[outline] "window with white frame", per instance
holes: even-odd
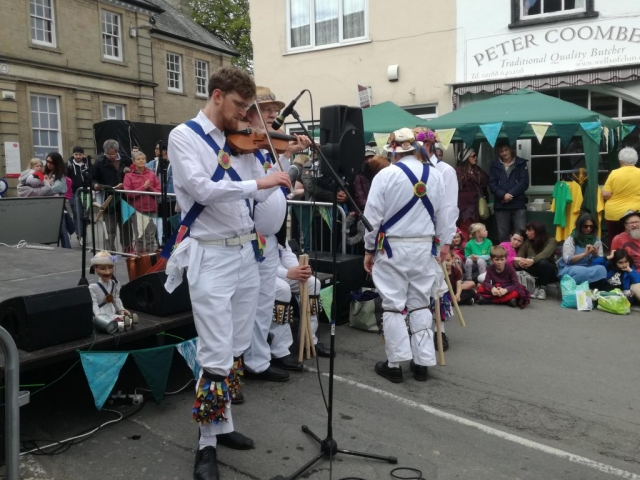
[[[582,141],[581,137],[574,137],[565,149],[559,138],[549,138],[545,137],[541,143],[536,140],[527,140],[518,142],[531,159],[530,165],[531,187],[537,187],[538,191],[543,192],[545,188],[551,191],[553,185],[565,175],[570,176],[569,170],[575,170],[586,166]],[[546,94],[583,107],[625,123],[640,126],[640,105],[629,101],[623,98],[598,91],[579,89],[562,89],[558,90],[541,91]],[[610,169],[608,161],[606,144],[603,137],[600,156],[598,181],[599,185],[604,185]]]
[[[30,17],[31,39],[32,43],[54,47],[56,46],[54,13],[53,8],[53,0],[30,0]]]
[[[515,28],[529,25],[551,23],[569,19],[592,18],[598,17],[599,13],[595,9],[595,0],[511,0],[511,21],[510,28]]]
[[[169,91],[178,92],[182,93],[183,89],[182,74],[182,58],[180,54],[167,53],[167,86]]]
[[[107,59],[120,61],[123,59],[122,44],[121,18],[118,14],[102,10],[102,43],[103,57]]]
[[[195,59],[195,69],[196,91],[196,96],[208,96],[207,86],[208,88],[209,67],[208,62]]]
[[[426,105],[416,105],[404,107],[403,106],[404,110],[422,119],[432,119],[438,117],[438,108],[437,104],[428,104]]]
[[[30,94],[32,127],[34,156],[44,160],[50,151],[61,152],[61,139],[59,97],[38,95]]]
[[[125,105],[120,104],[103,103],[103,120],[125,120]]]
[[[338,46],[368,40],[368,0],[287,0],[287,42],[289,51],[307,50],[331,46]]]

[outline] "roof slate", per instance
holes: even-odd
[[[165,0],[144,0],[157,6],[165,11],[154,16],[155,20],[154,28],[150,31],[167,35],[191,43],[235,56],[239,56],[238,52],[211,33],[180,12]]]

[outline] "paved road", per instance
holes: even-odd
[[[455,320],[446,325],[452,348],[446,354],[447,366],[431,368],[428,383],[418,383],[405,373],[405,383],[396,386],[373,374],[373,364],[385,355],[379,336],[338,326],[334,419],[334,435],[341,448],[397,456],[400,466],[420,469],[425,479],[640,479],[640,313],[622,317],[596,312],[586,313],[561,309],[557,300],[534,301],[525,311],[495,306],[462,307],[468,327],[463,330]],[[61,455],[48,457],[23,457],[23,478],[67,480],[104,479],[190,479],[197,431],[188,414],[194,394],[190,391],[166,398],[159,406],[150,401],[140,412],[104,430]],[[236,452],[220,448],[219,458],[224,479],[266,479],[295,470],[319,451],[313,441],[302,433],[299,425],[306,424],[324,437],[326,417],[315,371],[308,370],[283,385],[246,381],[246,403],[233,411],[237,429],[255,438],[258,447],[250,452]],[[115,417],[107,412],[98,413],[91,406],[82,372],[77,368],[62,381],[23,410],[23,432],[37,438],[64,438]],[[302,478],[319,479],[357,477],[368,479],[390,479],[391,464],[340,455],[331,463],[321,460]],[[187,367],[177,366],[171,374],[171,389],[189,378]],[[329,364],[323,358],[319,369],[326,373]],[[135,386],[135,378],[123,382]],[[132,406],[122,411],[131,414]]]

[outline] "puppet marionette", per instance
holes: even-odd
[[[129,311],[125,309],[120,298],[120,285],[114,275],[115,261],[115,257],[106,251],[99,251],[91,260],[91,265],[95,268],[95,272],[99,278],[97,282],[89,286],[93,304],[94,323],[112,334],[111,328],[106,326],[111,322],[116,322],[119,330],[131,328],[132,324],[138,323],[137,313],[132,315]]]

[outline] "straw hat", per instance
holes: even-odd
[[[274,104],[279,109],[283,109],[285,106],[284,102],[277,101],[275,96],[268,87],[260,86],[256,86],[256,102],[260,105]],[[252,109],[254,106],[252,104]]]

